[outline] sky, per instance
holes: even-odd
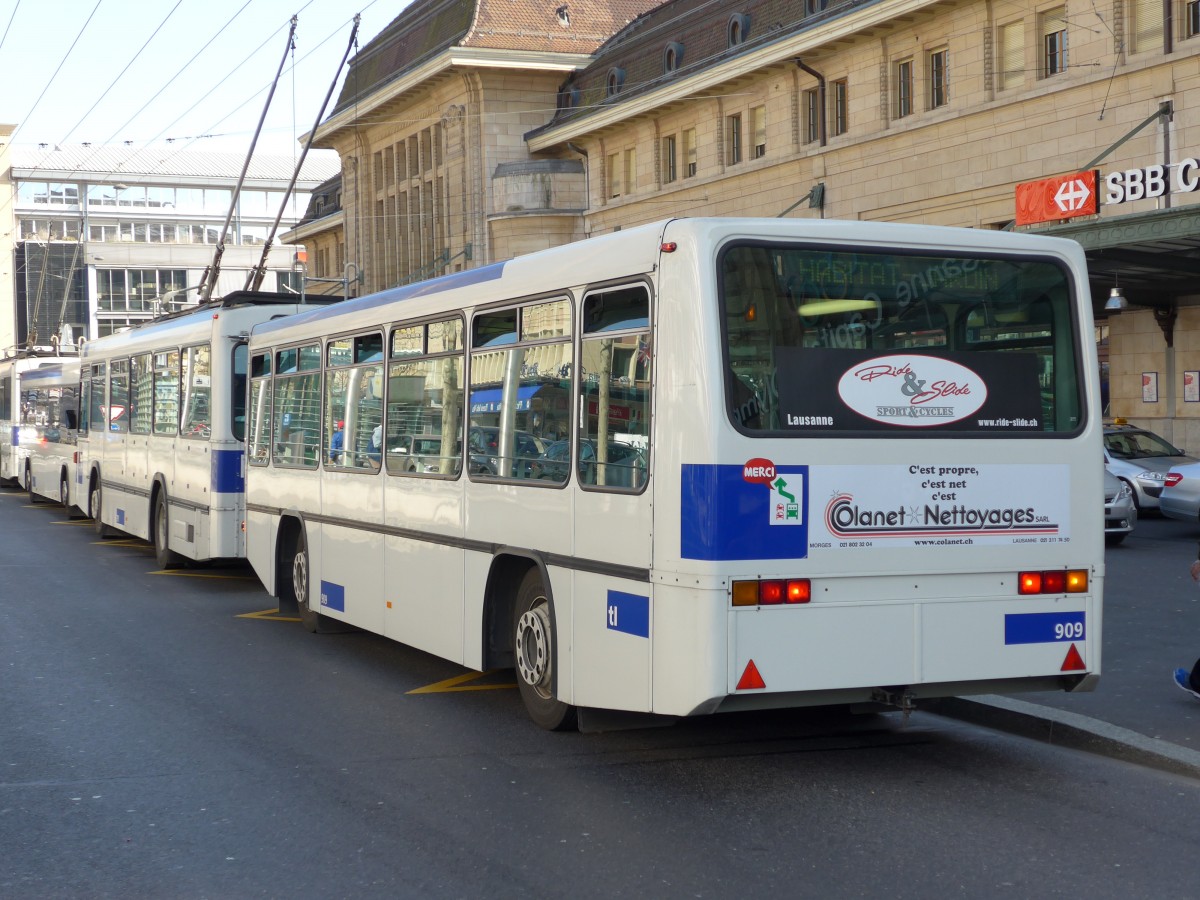
[[[361,13],[356,49],[362,49],[400,13],[407,0],[0,0],[0,122],[17,126],[13,146],[129,144],[137,147],[166,142],[198,151],[247,152],[280,63],[287,57],[254,153],[295,154],[300,138],[312,129],[332,81],[338,79],[324,116],[334,109],[347,66],[338,66],[349,44],[354,13]],[[294,54],[286,49],[291,16],[297,16]]]

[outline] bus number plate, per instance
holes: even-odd
[[[1005,614],[1005,645],[1078,641],[1086,639],[1085,613],[1081,611],[1074,612],[1015,614]]]

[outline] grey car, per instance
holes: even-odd
[[[1137,511],[1132,498],[1132,489],[1125,483],[1106,471],[1104,481],[1105,521],[1104,525],[1106,545],[1113,546],[1120,544],[1133,529],[1137,520]]]
[[[1174,467],[1167,475],[1161,497],[1160,510],[1164,516],[1194,523],[1200,522],[1200,462],[1194,462],[1190,464]]]
[[[1140,511],[1157,509],[1167,473],[1174,468],[1199,461],[1187,455],[1153,432],[1125,424],[1105,426],[1103,439],[1105,468],[1131,487],[1134,502]]]

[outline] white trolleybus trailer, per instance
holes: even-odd
[[[116,530],[153,541],[159,565],[244,556],[244,446],[247,340],[251,326],[310,307],[299,304],[295,295],[238,291],[218,300],[85,343],[82,353],[78,483],[81,507],[92,517],[101,536]]]
[[[79,501],[74,488],[78,456],[77,438],[80,365],[78,360],[67,361],[24,371],[20,376],[22,423],[20,442],[25,471],[22,480],[33,504],[49,500],[60,502],[69,515]]]
[[[1092,688],[1099,675],[1103,557],[1098,379],[1085,262],[1076,243],[1011,233],[858,222],[686,218],[640,227],[260,325],[252,332],[247,481],[247,555],[268,590],[297,605],[309,630],[350,623],[478,670],[514,665],[525,706],[541,726],[567,728],[580,710],[619,710],[680,716],[750,708],[881,702],[908,707],[918,699],[960,694]]]
[[[20,486],[27,489],[26,472],[26,452],[22,447],[23,402],[21,392],[21,378],[24,373],[42,369],[55,369],[76,358],[47,350],[38,349],[22,351],[14,355],[0,359],[0,483]]]

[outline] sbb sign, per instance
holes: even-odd
[[[1112,172],[1104,176],[1105,204],[1117,204],[1164,196],[1169,190],[1176,193],[1189,193],[1200,189],[1200,160],[1187,158],[1174,165],[1172,174],[1165,165],[1153,165],[1141,168]]]
[[[1093,170],[1018,184],[1016,190],[1016,225],[1020,226],[1087,215],[1093,215],[1098,212],[1097,191],[1098,171]]]

